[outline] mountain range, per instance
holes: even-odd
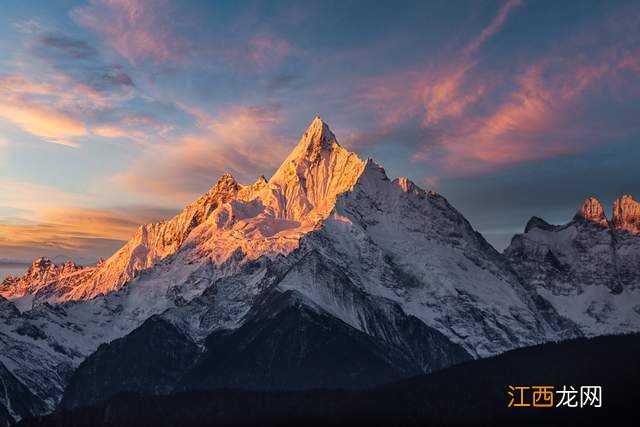
[[[252,185],[243,185],[225,173],[211,189],[170,220],[141,226],[119,252],[86,268],[70,262],[58,265],[44,258],[37,259],[22,277],[7,277],[0,286],[0,377],[5,389],[0,395],[0,421],[8,422],[62,408],[66,410],[102,402],[121,392],[164,394],[198,389],[239,388],[257,390],[303,390],[313,388],[357,388],[374,386],[519,348],[554,341],[640,331],[640,204],[627,195],[615,201],[610,221],[598,201],[589,197],[568,224],[554,226],[535,216],[502,254],[495,250],[444,197],[405,178],[389,179],[382,167],[370,159],[364,160],[341,146],[325,122],[316,117],[288,157],[269,180],[261,177]]]

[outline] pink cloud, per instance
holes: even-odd
[[[71,13],[72,18],[81,25],[96,31],[104,36],[108,44],[119,54],[133,64],[149,59],[160,62],[179,62],[183,60],[192,46],[188,39],[179,35],[175,27],[175,22],[170,15],[170,3],[165,0],[91,0],[90,4],[73,9]]]
[[[236,35],[225,40],[217,36],[213,42],[199,43],[180,34],[179,26],[184,18],[176,14],[175,5],[165,0],[91,0],[88,5],[75,8],[71,13],[72,18],[81,25],[102,35],[109,46],[132,64],[138,64],[146,60],[162,63],[183,63],[191,61],[196,57],[221,58],[233,67],[243,70],[265,69],[279,63],[286,57],[299,52],[289,41],[269,33],[260,33],[247,37]]]
[[[44,104],[38,104],[14,97],[8,97],[10,98],[0,99],[0,117],[20,127],[27,132],[40,137],[49,142],[70,146],[77,146],[76,144],[64,139],[71,137],[82,136],[86,134],[87,130],[84,124],[70,115],[64,112]]]
[[[501,29],[512,10],[521,4],[521,0],[507,0],[500,9],[489,25],[482,30],[478,35],[467,44],[463,50],[464,55],[470,55],[474,53],[490,38]]]
[[[287,145],[275,130],[280,120],[277,110],[263,107],[245,107],[236,107],[215,117],[201,110],[189,108],[189,112],[197,117],[200,130],[176,141],[149,145],[143,155],[131,167],[127,172],[113,177],[113,181],[127,191],[134,193],[152,192],[159,197],[163,196],[175,201],[177,196],[185,203],[207,189],[201,186],[207,183],[213,185],[219,176],[226,172],[230,172],[240,181],[246,183],[255,179],[261,174],[269,174],[279,163],[292,147]]]
[[[506,2],[491,23],[466,45],[459,56],[450,62],[415,67],[364,80],[353,105],[373,112],[378,124],[375,130],[359,137],[358,142],[369,137],[372,144],[396,134],[396,139],[413,126],[413,138],[422,138],[414,144],[412,159],[418,162],[425,162],[436,168],[439,175],[454,176],[483,173],[524,162],[559,156],[585,149],[604,139],[602,126],[586,118],[587,97],[607,94],[606,102],[622,102],[635,93],[640,69],[637,48],[628,45],[628,37],[585,56],[575,49],[583,43],[591,45],[593,39],[571,38],[569,46],[560,46],[542,56],[521,64],[518,71],[484,70],[474,56],[483,44],[503,26],[508,16],[521,2]],[[608,139],[623,134],[625,130],[607,128]]]
[[[587,148],[597,133],[587,124],[575,125],[576,115],[580,115],[580,101],[587,91],[606,77],[614,78],[623,63],[611,64],[603,62],[581,64],[576,61],[548,58],[530,66],[516,79],[517,87],[511,92],[487,114],[470,114],[454,124],[455,131],[444,133],[434,146],[418,150],[413,156],[413,160],[424,161],[437,157],[442,159],[446,174],[461,175],[479,173],[522,162],[558,156]]]
[[[254,65],[263,68],[278,63],[284,58],[297,51],[290,45],[289,41],[267,34],[263,34],[261,35],[257,35],[251,38],[248,43],[248,50],[247,59]]]
[[[38,79],[25,74],[10,74],[0,77],[0,118],[47,142],[75,148],[80,146],[73,138],[88,136],[91,132],[91,119],[94,113],[117,105],[132,96],[129,88],[123,92],[101,92],[77,82],[63,74],[53,72],[46,74],[46,79]],[[104,129],[100,128],[93,133],[100,135]]]

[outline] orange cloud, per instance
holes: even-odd
[[[407,134],[413,147],[412,160],[432,163],[445,177],[481,173],[524,162],[558,156],[588,148],[598,140],[602,130],[586,118],[585,106],[594,104],[581,102],[596,92],[606,90],[608,102],[622,101],[637,91],[637,80],[640,61],[637,49],[624,38],[587,56],[573,50],[584,43],[590,45],[591,39],[583,35],[570,40],[570,54],[563,45],[528,64],[520,65],[520,71],[503,72],[499,70],[485,71],[474,56],[488,39],[500,30],[519,1],[509,1],[503,5],[490,24],[466,45],[459,56],[451,62],[419,67],[365,80],[354,105],[372,111],[377,117],[378,129],[359,137],[357,142],[369,139],[369,143],[375,143],[392,135],[401,141]],[[624,129],[607,129],[609,141],[614,135],[623,134]],[[507,84],[495,84],[503,80]]]
[[[41,137],[48,141],[65,145],[73,145],[68,142],[64,143],[64,138],[86,135],[87,130],[83,123],[77,120],[73,117],[61,111],[46,105],[33,103],[13,97],[0,102],[0,117],[5,119],[20,127],[24,130],[30,133]]]
[[[467,62],[456,66],[446,72],[443,73],[430,84],[425,86],[423,99],[425,112],[424,121],[424,125],[428,127],[436,124],[442,120],[461,116],[469,107],[480,99],[485,92],[486,86],[482,83],[476,84],[470,88],[464,87],[467,72],[475,65]]]
[[[585,124],[578,129],[570,124],[574,120],[571,116],[579,107],[578,103],[587,90],[611,73],[616,73],[622,64],[597,63],[593,64],[579,64],[548,59],[527,68],[517,80],[517,86],[489,115],[473,115],[460,122],[454,132],[445,133],[438,142],[437,147],[417,151],[413,156],[414,160],[429,160],[430,152],[439,151],[444,160],[445,170],[456,175],[483,172],[507,165],[561,155],[588,147],[590,128]],[[548,68],[556,69],[553,75],[544,75]]]
[[[441,121],[461,116],[470,107],[481,99],[487,91],[487,84],[476,79],[470,79],[469,75],[476,66],[476,61],[471,58],[487,40],[500,30],[512,10],[520,4],[521,0],[509,0],[500,9],[490,24],[486,27],[462,49],[462,56],[450,63],[433,67],[419,67],[413,70],[395,72],[389,75],[366,80],[361,88],[360,101],[364,107],[376,110],[381,117],[383,127],[391,127],[422,114],[425,127],[433,127]]]
[[[75,81],[63,74],[52,72],[47,75],[46,81],[25,75],[13,74],[0,76],[0,118],[7,121],[29,133],[39,137],[48,142],[74,148],[80,147],[78,143],[69,138],[88,136],[91,127],[87,122],[92,113],[111,107],[131,97],[131,87],[117,93],[100,91]],[[98,126],[94,133],[99,135],[107,133],[108,129]]]
[[[130,134],[125,130],[116,126],[110,125],[106,125],[104,126],[99,126],[93,129],[93,133],[99,136],[107,138],[120,138],[125,137]]]
[[[127,191],[140,193],[151,192],[157,195],[164,195],[174,202],[177,196],[185,203],[206,189],[202,187],[203,183],[213,184],[217,178],[225,172],[231,172],[237,179],[247,182],[256,178],[261,174],[267,174],[273,171],[291,148],[278,137],[275,129],[280,120],[277,110],[266,107],[236,107],[230,111],[214,117],[203,111],[188,107],[189,112],[197,118],[201,130],[197,133],[186,136],[175,142],[150,144],[128,172],[112,177],[114,181]]]
[[[38,256],[56,256],[83,257],[88,255],[107,256],[114,252],[124,241],[129,239],[139,225],[171,217],[176,211],[149,207],[138,207],[126,209],[115,209],[89,208],[80,206],[98,202],[100,198],[96,196],[65,192],[49,187],[14,181],[1,181],[2,187],[8,189],[0,194],[0,252],[4,258],[26,259]]]
[[[382,112],[384,126],[391,126],[416,115],[423,114],[424,127],[434,126],[442,120],[461,116],[468,108],[481,99],[487,88],[485,83],[476,81],[469,82],[469,73],[477,65],[470,57],[491,37],[503,26],[509,14],[516,7],[521,4],[521,0],[509,0],[500,9],[490,24],[481,31],[463,50],[464,57],[444,66],[420,68],[366,81],[363,89],[364,99]]]

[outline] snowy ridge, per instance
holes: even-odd
[[[365,162],[341,147],[327,125],[317,116],[296,147],[268,182],[262,177],[251,186],[240,185],[230,174],[223,175],[215,186],[173,218],[167,221],[141,226],[129,242],[106,261],[72,275],[65,270],[48,276],[46,281],[35,282],[29,275],[15,285],[8,283],[0,289],[0,294],[10,299],[27,294],[35,295],[34,303],[85,300],[118,290],[142,271],[151,267],[187,245],[198,260],[208,256],[216,267],[232,259],[254,259],[262,255],[285,254],[295,249],[301,236],[312,230],[327,216],[334,206],[337,195],[352,188],[364,167]]]
[[[638,331],[640,324],[640,239],[635,232],[634,227],[638,204],[628,195],[614,202],[613,221],[609,222],[600,203],[592,196],[587,199],[572,221],[562,226],[551,226],[538,219],[530,221],[524,233],[514,237],[505,254],[519,275],[536,293],[549,302],[564,317],[576,323],[584,335],[590,336]]]

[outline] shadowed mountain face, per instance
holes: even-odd
[[[6,367],[0,363],[0,426],[5,426],[11,424],[14,420],[34,414],[40,413],[46,410],[46,404],[40,399],[32,393],[20,381],[16,379]]]
[[[323,390],[291,392],[267,392],[224,389],[219,390],[179,393],[168,396],[152,396],[137,394],[121,394],[102,404],[62,412],[42,418],[25,420],[20,426],[98,426],[259,425],[377,425],[415,426],[434,425],[608,425],[634,418],[640,391],[636,386],[640,383],[640,361],[636,356],[640,350],[640,335],[574,340],[515,350],[495,357],[468,362],[430,374],[367,390]],[[581,408],[555,407],[561,397],[556,391],[552,408],[508,407],[509,397],[507,393],[509,385],[518,386],[550,385],[556,390],[571,386],[598,385],[602,387],[602,406],[598,408],[586,407]]]
[[[44,259],[37,260],[25,276],[4,281],[0,291],[0,333],[0,361],[20,384],[46,405],[43,410],[31,405],[25,394],[12,391],[5,396],[6,408],[24,405],[37,413],[55,410],[64,394],[64,408],[97,402],[120,392],[163,393],[200,388],[231,387],[274,390],[296,390],[318,387],[365,387],[436,370],[468,359],[487,357],[520,347],[577,337],[640,331],[640,237],[637,233],[637,203],[628,195],[616,202],[611,222],[596,199],[587,199],[574,220],[563,226],[553,226],[536,217],[503,254],[498,253],[442,195],[423,190],[406,178],[389,179],[381,166],[344,149],[326,124],[317,117],[274,175],[244,186],[227,173],[208,191],[172,219],[141,226],[129,242],[108,259],[94,266],[56,265]]]
[[[130,334],[109,344],[103,344],[86,360],[76,370],[67,388],[61,404],[64,408],[90,404],[124,390],[152,394],[165,394],[173,391],[174,385],[180,378],[183,372],[191,366],[198,354],[197,346],[186,338],[172,325],[156,317],[152,317]]]
[[[173,391],[230,388],[262,390],[297,390],[313,388],[359,388],[389,382],[424,372],[425,362],[432,370],[470,359],[465,351],[415,318],[405,317],[404,338],[416,344],[408,351],[400,346],[366,334],[337,319],[293,291],[280,292],[274,291],[256,305],[247,322],[237,329],[213,332],[205,341],[206,348],[203,354],[198,354],[196,346],[172,325],[159,317],[153,317],[129,335],[100,348],[79,366],[67,388],[61,404],[65,409],[101,402],[120,392],[127,391],[155,394],[165,394]]]

